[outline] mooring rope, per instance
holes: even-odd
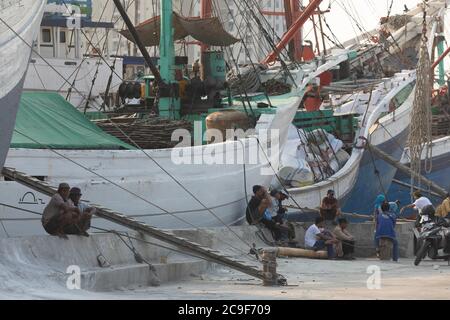
[[[423,151],[426,150],[425,169],[427,173],[431,172],[432,166],[432,130],[431,93],[432,89],[431,66],[430,53],[428,52],[427,21],[427,10],[428,0],[423,0],[423,20],[422,41],[419,60],[417,70],[417,77],[416,90],[412,113],[411,126],[408,144],[410,149],[411,165],[411,170],[417,174],[421,173],[421,163]],[[411,184],[413,187],[415,178],[411,176]],[[418,185],[420,185],[420,176],[418,175]]]

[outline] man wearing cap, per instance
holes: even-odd
[[[70,191],[69,198],[68,202],[73,206],[77,207],[80,212],[77,223],[66,228],[66,233],[69,234],[81,235],[86,236],[90,236],[87,232],[91,225],[91,220],[92,216],[95,212],[95,208],[91,208],[86,204],[80,201],[82,195],[80,189],[74,186]]]
[[[281,235],[284,240],[293,240],[295,237],[295,227],[288,221],[287,214],[287,209],[283,206],[282,202],[288,199],[289,197],[288,193],[284,190],[278,190],[274,189],[276,190],[272,190],[270,194],[273,199],[271,209],[273,215],[272,220],[279,225],[282,229],[282,235]]]
[[[287,220],[286,215],[287,210],[283,207],[282,202],[290,197],[287,194],[284,190],[272,190],[270,194],[273,199],[272,201],[272,205],[271,209],[273,214],[273,220],[278,223],[282,224]]]
[[[80,213],[79,209],[68,202],[70,187],[67,183],[61,183],[58,188],[57,194],[53,195],[50,201],[45,208],[43,214],[41,221],[44,228],[48,234],[58,236],[62,238],[68,239],[64,231],[66,227],[73,224],[77,221],[77,217]]]
[[[325,224],[329,224],[329,222],[334,222],[335,218],[341,215],[341,213],[339,203],[337,199],[335,198],[335,194],[333,190],[328,190],[327,195],[322,201],[320,209],[320,216],[324,219],[325,223]]]

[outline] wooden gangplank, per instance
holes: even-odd
[[[230,268],[262,280],[267,280],[265,274],[257,266],[234,259],[230,256],[226,256],[220,252],[201,245],[184,238],[179,237],[170,232],[159,229],[131,218],[98,205],[90,205],[97,210],[95,215],[106,220],[150,236],[161,241],[174,246],[179,249],[183,250],[205,260],[213,262]],[[2,175],[27,187],[48,196],[53,196],[57,191],[55,188],[39,180],[10,168],[3,168]],[[278,275],[279,284],[286,284],[284,276]]]

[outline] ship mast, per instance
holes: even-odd
[[[161,76],[165,83],[169,84],[169,92],[160,92],[161,96],[159,102],[159,116],[172,119],[180,119],[180,99],[174,93],[177,88],[175,78],[175,55],[174,38],[173,15],[173,11],[172,0],[161,0],[161,13],[160,17],[161,21],[160,26],[161,27],[160,34],[160,61],[159,63]]]
[[[212,16],[212,0],[201,0],[200,5],[201,7],[200,18],[203,19],[211,18]],[[206,52],[209,48],[207,45],[202,43],[201,46],[201,52],[202,54]]]
[[[286,26],[288,30],[293,24],[294,20],[296,20],[301,13],[299,0],[284,0]],[[301,27],[295,34],[292,40],[289,45],[289,49],[290,57],[293,61],[301,61],[303,57],[302,58],[303,53],[302,46],[302,32]]]

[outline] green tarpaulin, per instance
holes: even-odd
[[[107,150],[120,149],[136,149],[131,146],[112,136],[104,132],[81,113],[61,96],[57,93],[31,92],[24,92],[22,95],[11,145],[12,148],[20,148],[43,149],[47,147],[55,149],[103,149]]]

